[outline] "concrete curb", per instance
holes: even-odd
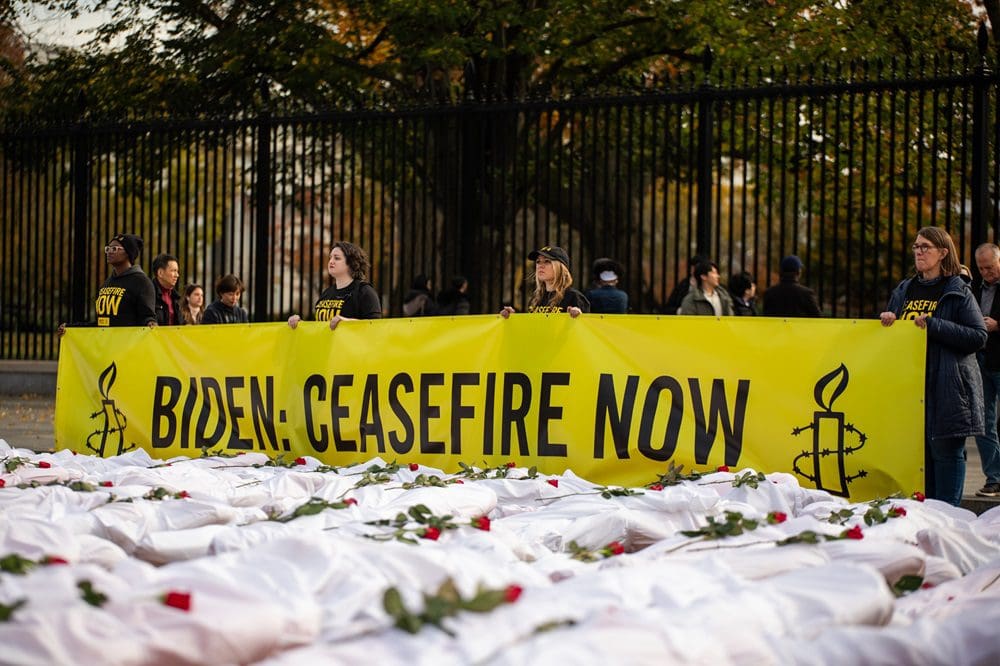
[[[9,395],[33,394],[54,396],[56,391],[57,361],[50,361],[2,360],[0,364],[0,394]]]

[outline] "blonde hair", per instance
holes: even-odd
[[[562,301],[565,293],[573,283],[573,279],[569,270],[563,263],[556,260],[550,260],[553,267],[554,275],[554,294],[547,305],[556,306]],[[546,286],[544,282],[539,282],[536,277],[536,283],[535,290],[529,303],[529,307],[535,307],[541,302],[545,295],[546,291]]]
[[[961,267],[953,240],[947,231],[939,227],[924,227],[918,231],[917,236],[922,237],[932,243],[936,248],[948,250],[946,256],[942,258],[941,265],[941,273],[945,276],[954,276],[960,273]]]

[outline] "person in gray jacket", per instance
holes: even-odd
[[[715,316],[734,315],[731,296],[720,284],[720,277],[717,264],[711,261],[703,260],[696,265],[692,277],[697,281],[697,285],[685,296],[677,313],[683,315],[700,315]]]
[[[920,230],[912,247],[917,275],[901,282],[892,293],[887,308],[880,316],[883,326],[891,326],[897,319],[912,320],[916,326],[927,331],[925,387],[925,479],[927,496],[958,506],[963,494],[965,471],[965,438],[984,434],[985,429],[982,381],[976,355],[986,342],[987,333],[982,314],[968,285],[959,275],[959,264],[954,244],[948,232],[938,227],[926,227]]]

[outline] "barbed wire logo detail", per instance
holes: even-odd
[[[796,474],[814,483],[816,488],[844,498],[849,496],[848,485],[856,479],[867,477],[868,473],[863,469],[852,475],[848,475],[846,461],[847,457],[863,448],[868,439],[866,434],[857,429],[852,423],[845,423],[845,413],[832,410],[834,403],[845,390],[849,381],[849,371],[842,362],[839,367],[819,379],[814,388],[814,399],[821,409],[814,412],[813,423],[794,428],[791,434],[796,437],[807,431],[812,431],[813,450],[803,450],[793,459],[793,469]],[[805,459],[812,459],[812,475],[799,468],[799,462]],[[855,446],[845,445],[846,434],[857,436],[857,442]],[[824,396],[829,387],[833,387],[828,398]]]
[[[86,447],[102,457],[106,455],[107,445],[117,439],[117,450],[115,455],[119,455],[136,448],[135,444],[125,446],[124,433],[127,426],[127,420],[124,413],[116,407],[115,401],[111,399],[110,393],[117,376],[116,364],[112,362],[100,375],[98,381],[98,389],[103,399],[101,409],[90,415],[90,419],[100,419],[103,415],[103,421],[87,438]],[[91,441],[98,437],[100,438],[99,446],[95,446]]]

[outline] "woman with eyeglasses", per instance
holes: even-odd
[[[982,380],[975,353],[986,343],[987,333],[981,311],[969,287],[960,276],[960,265],[953,241],[947,231],[937,227],[925,227],[919,231],[912,247],[917,275],[901,282],[892,293],[887,308],[880,316],[883,326],[890,326],[898,319],[913,321],[916,326],[927,331],[927,345],[925,387],[925,479],[927,496],[958,506],[962,498],[965,474],[965,438],[984,433]]]
[[[156,326],[155,297],[153,284],[136,262],[144,244],[140,237],[132,234],[117,234],[107,244],[104,249],[107,264],[112,268],[111,273],[98,291],[95,303],[96,315],[96,323],[97,327],[122,326]],[[64,332],[66,324],[60,324],[57,331],[60,335]]]

